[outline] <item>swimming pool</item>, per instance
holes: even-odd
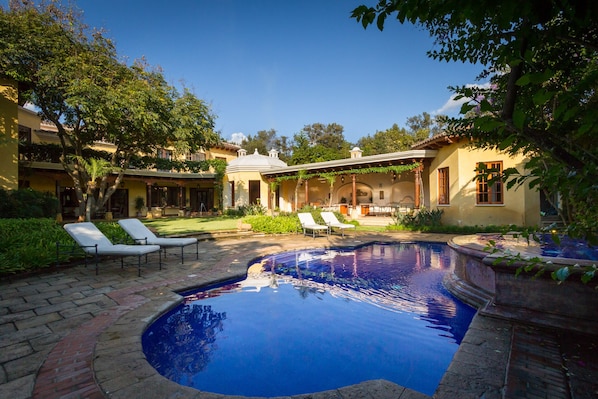
[[[551,257],[560,257],[572,259],[591,260],[598,261],[598,247],[590,245],[584,240],[580,239],[576,239],[566,236],[554,236],[551,234],[543,234],[538,237],[541,244],[541,255]]]
[[[431,243],[377,243],[357,248],[297,251],[272,255],[259,260],[249,268],[248,279],[186,295],[184,303],[152,324],[143,336],[143,348],[149,362],[163,375],[172,380],[201,390],[231,395],[258,396],[281,396],[328,390],[372,379],[385,379],[430,395],[434,392],[476,311],[450,296],[441,283],[444,274],[452,269],[452,252],[446,245]]]

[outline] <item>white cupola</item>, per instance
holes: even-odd
[[[361,151],[359,147],[355,147],[350,151],[351,157],[352,158],[361,158],[362,156],[362,149]]]

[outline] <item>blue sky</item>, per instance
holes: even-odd
[[[260,130],[276,129],[278,135],[291,137],[309,123],[337,123],[344,126],[345,139],[354,143],[361,137],[389,128],[395,123],[404,127],[407,118],[424,112],[456,115],[447,107],[451,94],[447,86],[473,84],[481,68],[470,64],[438,62],[427,57],[425,52],[433,48],[433,40],[426,32],[411,25],[402,25],[393,19],[388,20],[384,32],[372,26],[366,30],[349,15],[361,3],[375,4],[374,0],[177,0],[171,2],[154,0],[74,0],[83,13],[84,22],[91,26],[105,28],[107,36],[116,42],[119,55],[131,61],[144,56],[151,65],[162,67],[168,81],[178,87],[182,81],[200,98],[208,102],[217,116],[217,128],[228,141],[235,133],[254,134]]]

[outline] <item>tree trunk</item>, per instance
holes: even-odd
[[[89,196],[89,194],[86,201],[86,203],[85,220],[89,222],[91,221],[92,206],[93,196]]]

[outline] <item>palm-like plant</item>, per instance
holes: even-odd
[[[74,156],[74,157],[87,173],[89,176],[89,182],[94,186],[97,179],[107,175],[112,172],[114,168],[112,166],[109,161],[101,158],[94,158],[86,159],[80,156]]]
[[[92,158],[86,159],[81,156],[74,155],[70,157],[72,158],[88,176],[88,182],[86,183],[84,199],[85,201],[85,213],[87,222],[91,220],[91,213],[94,201],[93,191],[96,187],[96,180],[105,176],[112,172],[115,168],[107,160],[100,158]]]

